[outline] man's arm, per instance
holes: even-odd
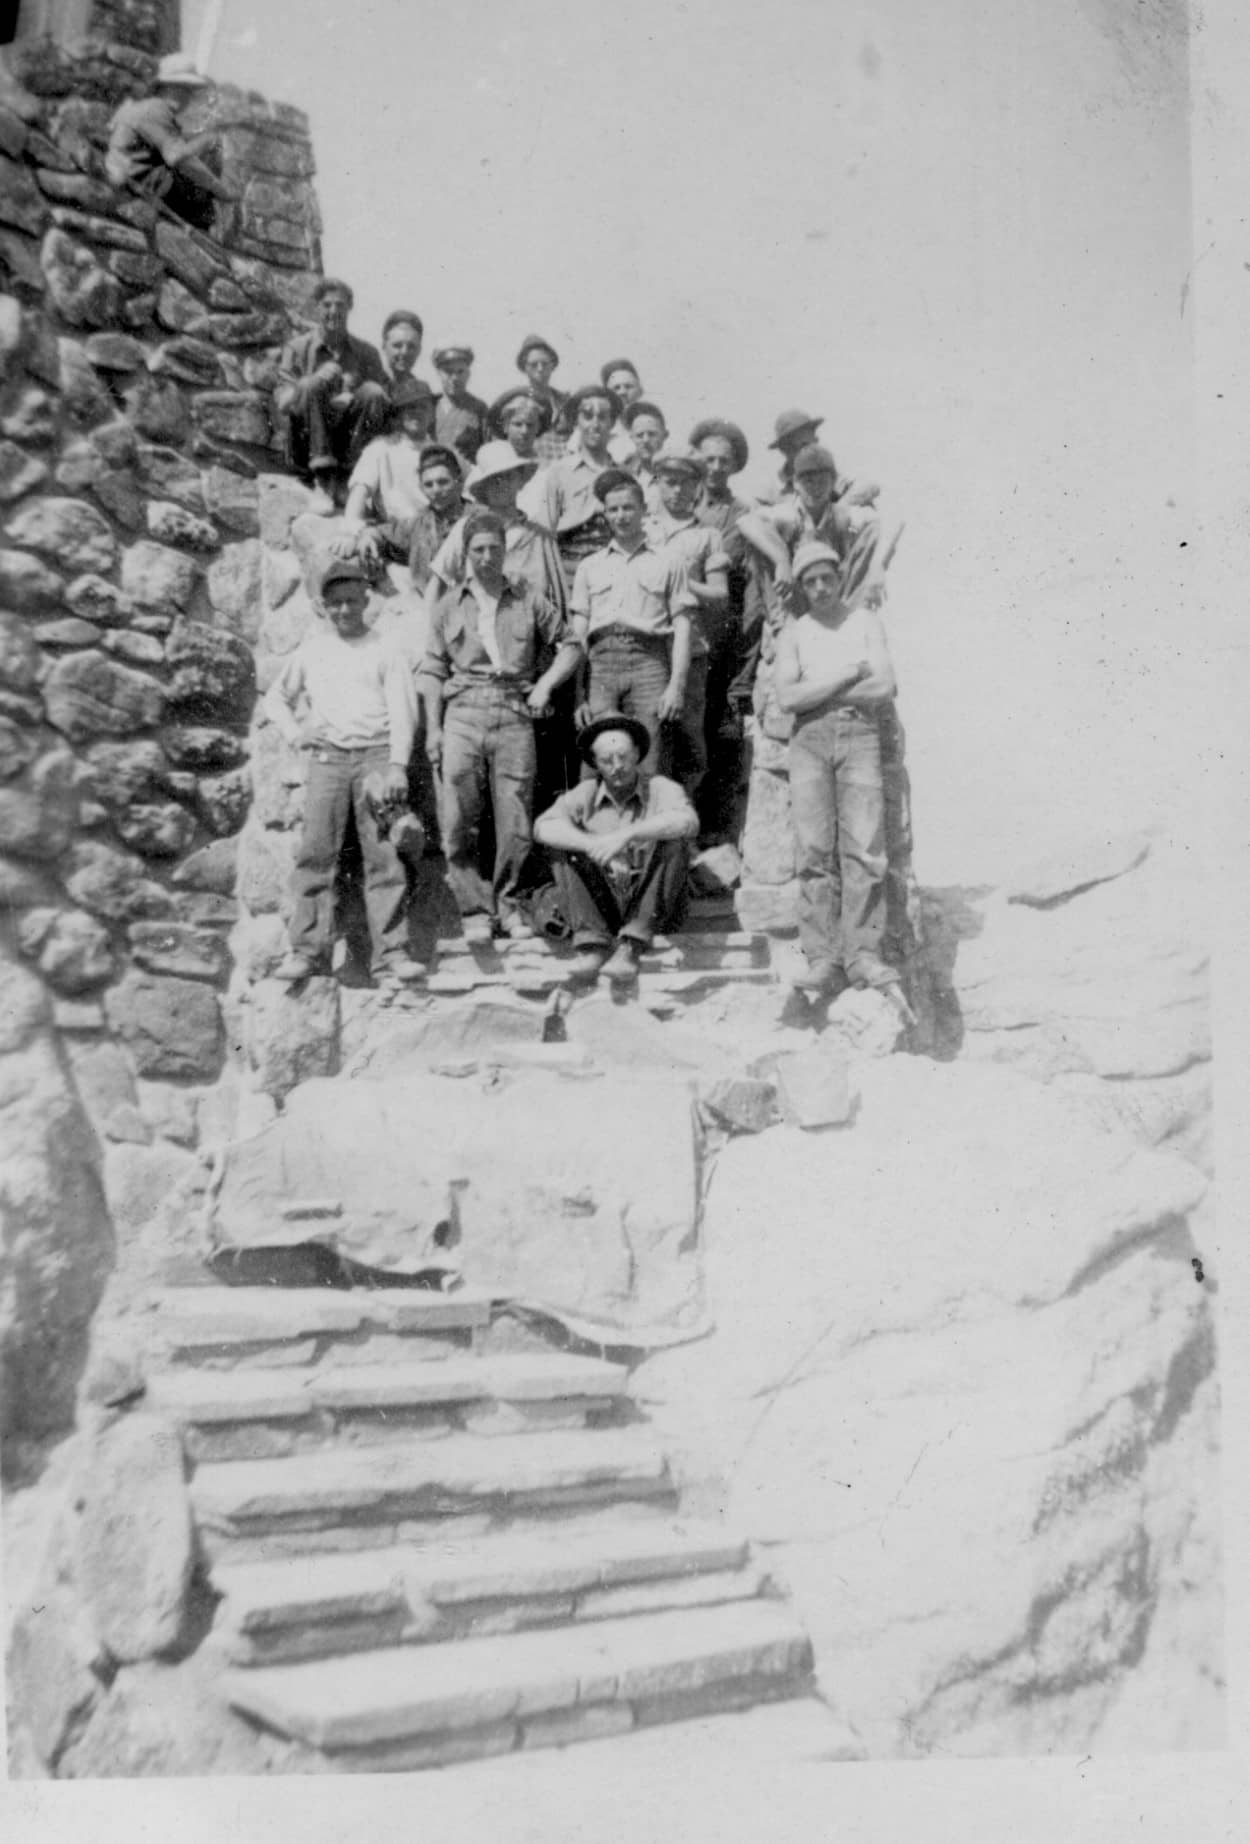
[[[451,663],[446,643],[444,622],[440,608],[431,612],[425,653],[417,677],[417,686],[425,715],[425,746],[427,758],[437,769],[442,757],[442,718],[446,682],[450,675]]]
[[[784,536],[774,519],[755,511],[746,511],[738,520],[737,529],[742,538],[772,566],[775,581],[779,586],[788,584],[792,578],[790,552]]]
[[[658,789],[653,781],[654,811],[627,825],[625,831],[632,842],[655,842],[696,837],[699,829],[697,812],[685,793],[675,782]]]
[[[550,698],[558,687],[574,676],[582,661],[584,649],[581,643],[574,637],[564,612],[543,596],[535,616],[538,635],[545,650],[555,648],[555,654],[550,664],[535,683],[527,701],[531,716],[540,717],[549,715]]]
[[[301,335],[292,340],[284,347],[279,364],[278,380],[274,394],[275,407],[282,412],[302,407],[314,376],[321,374],[308,372],[308,361],[312,349],[306,336]],[[322,371],[328,371],[329,367],[322,367]]]
[[[672,622],[673,636],[669,682],[657,708],[659,722],[669,721],[679,714],[686,692],[692,644],[691,618],[689,607],[674,611]]]
[[[384,670],[383,686],[387,709],[391,769],[403,773],[405,792],[407,765],[411,754],[416,725],[415,693],[409,665],[397,649],[388,649]]]
[[[584,852],[592,836],[574,821],[569,803],[586,798],[577,789],[559,797],[546,812],[536,818],[533,825],[533,835],[536,841],[548,847],[571,852]]]
[[[841,673],[817,680],[801,679],[797,647],[792,627],[786,627],[780,635],[774,667],[774,685],[778,705],[782,710],[797,714],[819,709],[868,677],[871,668],[866,660],[861,659]]]
[[[883,624],[879,616],[865,609],[860,612],[864,627],[865,650],[863,663],[867,665],[868,672],[855,682],[853,692],[847,701],[858,705],[876,705],[893,699],[897,693],[897,682]]]

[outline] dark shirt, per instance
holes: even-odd
[[[471,685],[508,682],[527,694],[554,651],[565,643],[574,644],[563,612],[525,583],[505,580],[495,615],[495,629],[501,667],[494,664],[480,635],[480,611],[474,590],[467,581],[443,593],[433,608],[421,676],[447,684],[449,697]]]
[[[475,461],[477,452],[487,435],[488,406],[477,397],[468,394],[456,404],[445,396],[440,397],[436,412],[435,435],[437,441],[454,448],[470,462]]]
[[[277,408],[283,411],[298,407],[305,396],[309,380],[322,364],[332,360],[338,363],[343,373],[343,389],[352,390],[364,382],[372,382],[384,387],[389,383],[378,351],[369,343],[346,334],[341,350],[334,351],[318,328],[292,338],[283,350],[275,396]]]

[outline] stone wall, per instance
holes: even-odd
[[[252,800],[249,743],[261,636],[263,479],[279,462],[270,404],[279,351],[304,309],[321,262],[307,120],[300,111],[225,87],[199,110],[222,125],[224,169],[242,195],[223,243],[192,231],[143,198],[115,191],[102,174],[109,117],[120,99],[147,89],[156,67],[142,34],[158,34],[163,8],[95,5],[130,25],[107,40],[90,34],[70,51],[51,38],[25,39],[6,54],[0,117],[0,945],[38,977],[97,1135],[116,1148],[195,1147],[201,1135],[200,1107],[222,1070],[228,1046],[220,999],[229,976],[237,839]]]

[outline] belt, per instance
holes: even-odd
[[[652,647],[661,646],[667,649],[671,638],[668,634],[654,633],[621,623],[605,624],[587,635],[587,646],[593,648],[599,641],[610,638],[618,642],[623,641],[642,647]]]
[[[389,751],[389,741],[385,738],[373,743],[357,746],[342,746],[327,742],[318,744],[313,752],[318,761],[326,762],[335,756],[353,757],[373,754],[379,751]]]

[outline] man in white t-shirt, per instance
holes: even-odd
[[[791,808],[798,849],[798,927],[808,969],[797,985],[831,997],[847,985],[898,988],[898,974],[884,961],[886,853],[885,810],[878,709],[896,696],[896,681],[882,620],[856,597],[844,601],[844,562],[830,544],[815,540],[798,547],[793,569],[806,601],[806,612],[786,625],[779,636],[774,672],[777,703],[795,718],[789,751]]]
[[[411,669],[402,654],[366,623],[369,596],[364,571],[355,560],[334,558],[323,575],[318,602],[325,619],[296,649],[265,697],[265,712],[289,744],[309,755],[302,828],[291,880],[290,951],[274,976],[291,984],[329,970],[333,939],[335,878],[349,813],[354,811],[362,858],[374,978],[386,986],[424,978],[427,969],[408,952],[405,873],[399,855],[379,824],[377,806],[407,802],[407,765],[414,735],[416,711]]]

